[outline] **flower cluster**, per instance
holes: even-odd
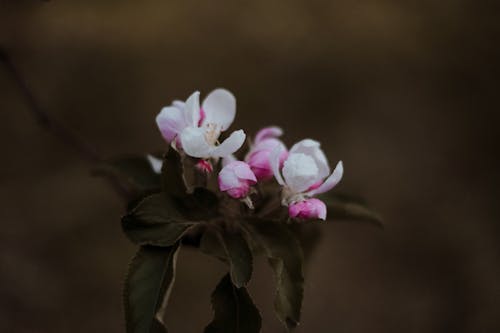
[[[281,187],[281,203],[288,208],[290,218],[307,219],[326,219],[327,211],[325,204],[314,196],[330,190],[341,180],[343,173],[343,164],[339,161],[332,172],[318,141],[305,139],[295,144],[288,150],[280,138],[284,132],[279,127],[266,127],[257,133],[247,153],[241,161],[234,156],[245,143],[246,135],[243,130],[234,131],[224,140],[220,140],[221,134],[227,130],[234,120],[236,112],[236,100],[232,93],[224,89],[216,89],[209,94],[200,105],[200,92],[194,92],[185,102],[175,101],[169,106],[163,108],[156,118],[156,122],[163,137],[171,146],[181,154],[197,159],[195,166],[201,173],[210,174],[214,172],[214,165],[221,164],[218,179],[219,190],[231,197],[245,202],[252,208],[251,194],[255,193],[259,183],[269,182],[274,178]]]

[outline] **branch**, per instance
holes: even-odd
[[[96,150],[80,138],[58,121],[50,116],[40,105],[38,101],[30,89],[26,81],[23,77],[6,51],[0,47],[0,63],[3,63],[10,77],[18,87],[30,111],[37,121],[40,126],[53,134],[58,139],[74,149],[86,160],[93,163],[101,163],[105,160],[100,156]],[[114,178],[108,177],[107,179],[113,188],[124,198],[130,199],[131,193],[124,185]]]
[[[10,77],[18,87],[28,107],[40,126],[51,132],[59,139],[63,142],[72,147],[77,151],[87,160],[91,162],[101,162],[104,160],[98,155],[97,151],[66,128],[58,121],[50,117],[48,113],[41,107],[28,85],[26,81],[18,70],[10,57],[6,51],[0,48],[0,62],[3,63]]]

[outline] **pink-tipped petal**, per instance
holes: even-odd
[[[330,190],[338,184],[342,178],[343,174],[343,165],[342,161],[339,161],[331,175],[329,176],[323,184],[316,188],[309,191],[310,196],[311,195],[320,194],[326,192]]]
[[[224,167],[220,172],[218,178],[219,187],[221,191],[226,191],[232,188],[234,188],[238,187],[240,183],[238,178],[231,168]]]
[[[220,172],[218,177],[219,189],[222,191],[227,192],[228,195],[234,198],[241,199],[247,196],[250,190],[250,187],[256,183],[256,179],[252,172],[247,164],[241,161],[234,161],[225,166]]]
[[[289,206],[289,216],[293,218],[310,219],[318,219],[325,220],[327,211],[326,206],[321,200],[315,198],[312,198],[294,203]]]
[[[208,124],[212,123],[220,126],[222,131],[226,130],[231,125],[234,120],[236,111],[236,100],[233,94],[227,90],[223,89],[216,89],[209,94],[204,100],[202,104],[202,109],[204,110],[205,114],[204,124]]]
[[[236,175],[239,179],[242,179],[247,180],[254,184],[257,182],[256,176],[255,176],[250,167],[247,163],[239,161],[235,161],[237,162],[234,162],[234,171]]]
[[[185,121],[183,111],[176,107],[170,106],[168,107],[164,107],[158,115],[157,114],[156,121],[157,125],[162,135],[166,141],[171,142],[187,125]]]
[[[272,138],[276,138],[282,135],[284,131],[280,128],[275,126],[270,126],[272,127],[267,127],[262,129],[258,131],[255,137],[254,143],[257,144],[263,140],[266,139]]]

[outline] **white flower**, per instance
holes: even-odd
[[[211,157],[215,158],[224,157],[235,152],[241,147],[245,140],[245,133],[241,130],[233,132],[226,140],[219,144],[218,139],[221,133],[226,130],[232,123],[235,117],[236,109],[236,100],[232,93],[224,89],[216,89],[209,94],[204,100],[201,107],[199,100],[200,92],[195,92],[184,102],[178,101],[174,101],[171,106],[164,107],[156,118],[156,122],[165,140],[177,148],[182,148],[187,155],[194,157],[207,159]]]
[[[283,203],[287,205],[302,201],[315,195],[326,192],[333,188],[341,180],[343,173],[343,165],[340,160],[331,175],[328,162],[323,152],[320,147],[320,143],[310,139],[305,139],[295,144],[290,150],[281,170],[280,169],[280,157],[283,147],[278,147],[271,152],[270,163],[275,177],[279,184],[284,186],[283,195]]]
[[[218,139],[221,133],[226,130],[232,123],[235,117],[236,107],[236,101],[233,95],[229,91],[222,89],[217,89],[210,93],[204,100],[201,109],[199,102],[199,92],[195,92],[186,102],[185,111],[190,122],[180,133],[180,142],[185,153],[190,156],[198,158],[215,158],[224,157],[237,151],[243,144],[246,138],[245,133],[241,130],[235,131],[225,140],[219,144]]]

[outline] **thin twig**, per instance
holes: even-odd
[[[87,160],[93,162],[101,162],[103,160],[93,148],[66,128],[58,121],[50,117],[48,113],[41,107],[34,95],[31,91],[26,81],[16,67],[9,55],[5,50],[0,49],[0,60],[5,66],[9,75],[18,87],[30,111],[38,122],[40,126],[51,132],[63,142],[72,147],[82,155]]]
[[[10,77],[18,87],[27,105],[29,110],[35,118],[40,126],[55,135],[58,139],[74,149],[86,160],[93,163],[101,163],[106,162],[95,149],[80,138],[58,121],[50,116],[40,105],[35,96],[30,89],[26,81],[17,68],[9,55],[4,49],[0,48],[0,62],[3,63]],[[113,177],[105,177],[109,182],[116,192],[126,199],[130,199],[131,193],[126,186]]]

